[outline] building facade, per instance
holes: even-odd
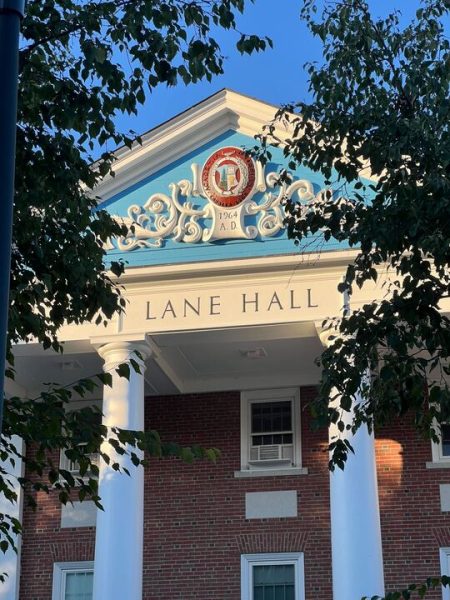
[[[355,450],[343,472],[328,471],[328,442],[337,433],[312,429],[308,407],[315,396],[321,372],[314,362],[327,341],[322,322],[341,313],[343,302],[336,287],[355,252],[317,237],[298,249],[285,235],[281,200],[288,195],[307,205],[326,186],[318,174],[299,169],[288,183],[280,184],[277,174],[286,162],[280,150],[274,149],[270,163],[263,166],[241,150],[254,146],[253,136],[274,116],[275,108],[225,89],[145,135],[142,146],[117,151],[116,178],[104,181],[97,191],[110,213],[134,228],[127,237],[109,241],[109,256],[128,261],[122,281],[128,309],[107,326],[67,326],[60,332],[66,348],[63,358],[30,344],[16,346],[17,379],[10,394],[37,395],[43,381],[58,380],[62,385],[104,369],[113,373],[113,386],[91,401],[101,403],[105,425],[132,429],[155,428],[164,440],[220,448],[221,456],[216,464],[204,460],[186,464],[177,459],[153,459],[127,477],[101,465],[99,487],[105,511],[97,511],[89,501],[62,507],[55,493],[37,495],[37,510],[17,505],[18,514],[23,513],[23,531],[18,554],[7,554],[3,562],[9,576],[0,593],[3,600],[358,600],[434,575],[450,574],[450,432],[444,427],[439,445],[418,438],[407,418],[371,435],[362,428],[351,441]],[[357,292],[352,299],[354,307],[382,296],[382,281]],[[132,372],[129,381],[114,374],[114,366],[132,358],[141,362],[142,373]],[[450,598],[440,589],[429,598]],[[277,133],[282,138],[290,133],[280,124]]]

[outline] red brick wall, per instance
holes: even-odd
[[[305,551],[306,592],[307,600],[331,600],[329,514],[329,494],[326,445],[326,434],[310,432],[307,414],[302,416],[303,460],[309,471],[309,475],[290,477],[263,477],[255,479],[236,479],[233,472],[240,469],[240,398],[237,392],[148,399],[147,409],[148,425],[158,430],[164,438],[188,444],[194,442],[220,448],[222,455],[217,466],[205,461],[186,466],[178,461],[152,461],[146,478],[144,599],[223,600],[240,599],[240,557],[241,553],[297,551]],[[298,489],[299,518],[245,520],[245,492]],[[311,398],[313,388],[302,389],[303,402]]]
[[[306,476],[235,479],[234,472],[240,469],[240,404],[238,392],[150,398],[146,402],[146,425],[158,430],[164,439],[189,444],[193,442],[220,448],[223,455],[217,465],[204,461],[188,465],[174,459],[152,460],[145,477],[144,600],[240,600],[240,555],[244,553],[298,551],[305,552],[306,600],[331,600],[331,573],[328,472],[325,432],[311,433],[308,412],[302,412],[302,444],[303,462],[310,472]],[[450,513],[440,513],[439,483],[450,483],[450,469],[428,470],[424,464],[431,459],[430,442],[419,440],[407,422],[379,431],[377,438],[377,455],[386,585],[388,589],[439,573],[439,546],[450,546]],[[60,508],[56,497],[42,494],[38,499],[38,511],[25,510],[22,563],[21,600],[50,600],[53,562],[68,560],[92,560],[95,533],[92,528],[60,529]],[[245,492],[271,490],[298,490],[299,518],[245,520]],[[314,388],[302,388],[303,404],[313,396]],[[429,598],[440,599],[440,592]]]
[[[61,507],[56,493],[46,494],[41,492],[36,496],[37,506],[36,510],[25,505],[23,519],[23,537],[21,565],[20,600],[51,600],[52,592],[53,564],[58,562],[94,560],[95,529],[91,527],[60,529]]]
[[[428,576],[440,576],[439,547],[450,546],[450,512],[441,512],[439,488],[439,483],[450,483],[450,469],[426,469],[426,462],[431,461],[431,441],[420,439],[412,427],[409,420],[378,431],[376,443],[379,491],[386,587],[392,590],[415,581],[424,581]],[[442,599],[442,594],[439,590],[426,596],[432,600]]]

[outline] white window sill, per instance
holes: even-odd
[[[440,461],[426,462],[426,468],[429,469],[450,469],[450,460],[444,460]]]
[[[307,475],[309,470],[305,467],[301,468],[292,467],[290,468],[284,468],[274,469],[276,468],[268,469],[245,469],[238,471],[234,471],[234,478],[254,478],[263,477],[284,476],[288,476]]]

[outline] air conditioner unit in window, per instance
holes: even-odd
[[[273,445],[250,446],[250,457],[249,464],[253,466],[287,466],[292,464],[293,460],[293,448],[292,444],[277,444]]]

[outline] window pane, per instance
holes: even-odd
[[[274,430],[273,423],[273,417],[270,405],[266,405],[262,410],[262,431],[267,432],[273,431]]]
[[[276,433],[274,434],[266,433],[263,435],[259,434],[255,435],[252,435],[252,446],[270,446],[273,444],[292,444],[292,433]]]
[[[65,582],[65,591],[64,600],[92,600],[93,582],[93,571],[88,571],[84,572],[80,571],[81,572],[70,572],[66,573]]]
[[[261,416],[259,412],[255,410],[255,405],[252,405],[252,431],[256,433],[258,433],[262,431],[262,425]]]
[[[282,430],[291,430],[292,428],[291,415],[291,406],[289,402],[289,406],[287,411],[286,409],[283,414],[282,426]]]
[[[273,586],[266,586],[264,589],[264,600],[275,600],[275,587]]]
[[[253,600],[264,600],[264,588],[261,586],[255,586],[254,589],[253,596]]]
[[[294,600],[295,596],[295,567],[292,565],[262,565],[253,567],[253,596],[252,600]]]
[[[295,600],[295,585],[288,585],[290,586],[286,586],[286,589],[285,600]]]
[[[273,437],[272,435],[263,435],[262,438],[262,445],[272,445],[274,444]]]
[[[442,426],[441,424],[442,444],[442,450],[443,456],[450,456],[450,424],[443,424]]]
[[[279,444],[292,444],[292,434],[265,434],[263,435],[252,435],[252,446],[261,446]]]
[[[253,403],[251,406],[251,411],[252,433],[262,433],[288,431],[292,431],[291,406],[291,401],[283,401],[281,402],[275,402]]]
[[[285,588],[282,586],[276,586],[275,589],[275,599],[273,600],[286,600]]]

